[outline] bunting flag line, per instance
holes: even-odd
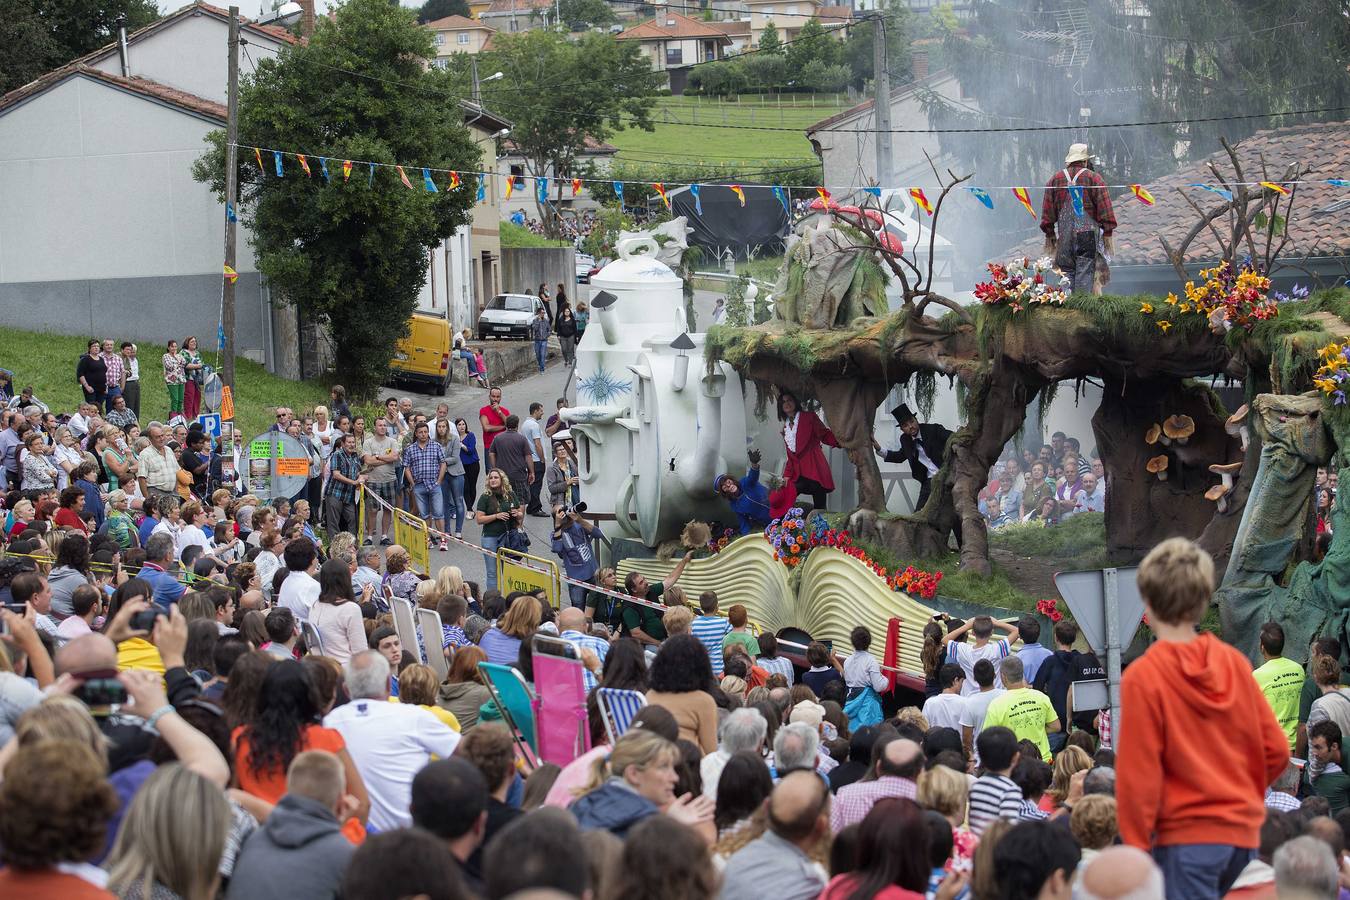
[[[660,197],[667,210],[671,210],[671,205],[665,189],[662,183],[654,183],[652,186]]]
[[[968,187],[967,191],[989,210],[994,209],[994,203],[992,198],[985,189],[978,187]]]
[[[925,194],[921,188],[914,187],[909,189],[909,195],[919,207],[931,217],[933,214],[933,208]]]
[[[320,156],[319,158],[321,173],[324,179],[325,183],[329,183],[331,180],[330,174],[326,162],[326,158]]]
[[[485,201],[487,192],[486,185],[487,181],[485,175],[479,173],[477,181],[477,191],[476,198],[477,202],[481,202]]]
[[[369,164],[368,181],[368,187],[373,187],[373,181],[375,173],[376,164],[372,162]]]
[[[535,177],[536,189],[536,196],[540,204],[546,204],[548,200],[548,179],[545,177]]]
[[[344,160],[342,168],[344,182],[348,182],[352,169],[352,160]]]
[[[785,213],[790,216],[790,206],[786,192],[781,186],[773,186],[772,192],[782,205]]]
[[[1080,218],[1085,215],[1084,200],[1084,187],[1077,185],[1069,185],[1068,189],[1074,214]]]
[[[1131,184],[1130,189],[1134,197],[1147,206],[1153,206],[1155,202],[1153,195],[1141,184]]]
[[[624,203],[624,183],[621,181],[614,181],[612,184],[618,200],[622,209]]]
[[[516,178],[512,177],[507,177],[506,180],[505,193],[504,198],[509,201],[514,191]]]
[[[1326,183],[1333,186],[1340,187],[1350,187],[1350,180],[1335,178],[1331,179],[1327,179]]]
[[[283,163],[282,160],[283,154],[279,151],[274,151],[274,159],[276,175],[279,177],[284,177]]]
[[[1258,184],[1263,188],[1274,191],[1281,195],[1288,195],[1292,192],[1283,185],[1276,183],[1267,181],[1263,181]]]
[[[879,200],[881,195],[881,188],[878,186],[870,186],[862,188],[863,193],[867,194]]]
[[[255,157],[258,166],[261,172],[265,173],[265,169],[259,148],[255,147],[254,149]]]
[[[744,208],[746,204],[746,200],[744,191],[740,185],[731,185],[730,189],[736,196],[739,202],[740,207]]]
[[[237,281],[238,277],[237,271],[228,265],[223,265],[223,273],[224,277],[229,283],[233,284]]]
[[[578,196],[583,185],[583,179],[573,177],[571,180],[572,197],[575,198]]]
[[[1036,213],[1029,196],[1027,189],[1024,187],[1016,187],[1011,190],[1021,205],[1034,217],[1036,217]]]
[[[225,348],[225,335],[223,323],[218,325],[217,336],[217,350],[222,352]]]
[[[1203,183],[1193,183],[1187,186],[1208,191],[1216,194],[1231,202],[1233,199],[1233,194],[1231,191]]]
[[[703,211],[701,204],[701,192],[700,185],[696,184],[691,184],[689,189],[695,205],[695,211],[698,216],[703,216]]]
[[[226,204],[226,218],[227,222],[236,222],[237,218],[233,202],[227,201]]]
[[[830,192],[823,186],[819,186],[814,189],[827,209],[832,203]]]
[[[404,170],[403,166],[397,164],[395,167],[400,179],[404,186],[411,190],[414,189]]]
[[[313,177],[305,155],[301,154],[296,154],[297,159],[302,169],[307,177]]]
[[[424,182],[424,187],[427,192],[433,193],[437,193],[438,189],[435,184],[429,168],[424,167],[422,170]]]
[[[449,189],[452,190],[456,189],[461,185],[461,180],[458,172],[452,171],[450,172]]]

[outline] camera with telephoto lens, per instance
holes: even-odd
[[[565,516],[576,514],[577,515],[584,514],[588,508],[586,502],[582,501],[570,505],[564,504],[559,511]]]

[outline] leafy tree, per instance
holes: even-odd
[[[775,26],[772,21],[766,23],[756,48],[762,53],[779,53],[783,52],[782,43]]]
[[[417,14],[417,21],[423,24],[453,15],[471,17],[471,12],[467,0],[426,0]]]
[[[573,28],[581,27],[607,26],[618,20],[610,5],[603,0],[559,0],[559,14],[562,23]]]
[[[880,12],[884,20],[887,36],[888,70],[892,87],[898,86],[908,80],[911,69],[910,54],[910,35],[913,30],[913,16],[905,6],[896,0],[890,0]],[[838,62],[848,66],[852,73],[851,85],[862,90],[874,76],[874,21],[867,19],[851,27],[840,51]]]
[[[483,92],[486,106],[513,123],[511,139],[524,157],[525,175],[555,177],[556,199],[562,198],[563,180],[578,172],[577,162],[588,137],[600,142],[621,128],[654,129],[651,114],[662,73],[654,72],[634,41],[620,42],[605,34],[590,31],[574,41],[549,30],[533,30],[514,34],[500,33],[494,38],[492,51],[482,54],[482,70],[503,72],[505,77]],[[552,230],[558,222],[541,207],[541,220]],[[458,79],[463,70],[451,70]]]
[[[818,62],[823,66],[834,65],[839,59],[840,43],[832,35],[828,34],[818,19],[813,17],[804,24],[793,41],[786,48],[787,64],[791,72],[798,73],[810,62]]]
[[[312,177],[304,176],[296,158],[284,158],[285,177],[275,177],[272,158],[263,155],[264,173],[246,148],[240,155],[241,220],[248,225],[259,269],[269,278],[278,297],[296,306],[307,320],[328,326],[344,382],[359,396],[370,396],[386,376],[395,343],[404,335],[427,271],[428,250],[468,221],[476,192],[472,177],[450,192],[445,176],[438,176],[439,193],[424,192],[419,169],[406,169],[414,190],[403,188],[394,170],[356,166],[348,179],[341,172],[344,158],[469,171],[480,168],[480,148],[471,140],[447,73],[424,67],[433,54],[431,34],[414,22],[414,12],[383,0],[348,0],[336,8],[336,19],[321,18],[310,41],[259,61],[255,73],[240,84],[240,134],[253,145],[308,152]],[[224,159],[223,132],[210,136],[212,148],[193,165],[193,176],[223,195]],[[320,156],[327,157],[328,181],[321,176]]]
[[[785,56],[779,53],[763,53],[759,54],[748,54],[734,61],[744,71],[744,81],[751,87],[762,91],[779,90],[786,88],[792,70]]]
[[[0,0],[0,94],[22,85],[49,71],[106,45],[115,39],[118,17],[125,17],[128,30],[138,29],[156,20],[160,16],[154,0]]]

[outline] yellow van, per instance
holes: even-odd
[[[433,385],[436,394],[445,396],[450,379],[452,339],[450,326],[443,312],[419,311],[413,314],[409,324],[409,335],[397,343],[391,366],[391,377]]]

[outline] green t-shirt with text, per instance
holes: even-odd
[[[1011,729],[1019,740],[1026,739],[1036,744],[1047,763],[1052,761],[1046,728],[1051,723],[1056,721],[1058,717],[1048,697],[1043,693],[1031,688],[1019,688],[1007,691],[990,703],[983,724],[983,731],[995,726],[1003,726]]]
[[[1266,662],[1252,672],[1261,691],[1266,698],[1286,736],[1292,750],[1295,742],[1299,716],[1300,696],[1304,687],[1305,675],[1303,668],[1295,661],[1280,656]]]

